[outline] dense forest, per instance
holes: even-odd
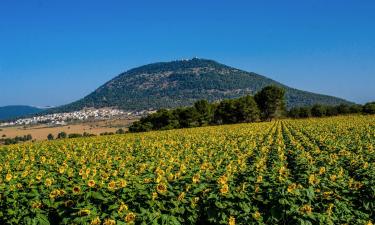
[[[156,112],[145,117],[133,123],[129,128],[129,132],[141,132],[155,130],[164,130],[182,128],[186,128],[213,125],[241,123],[246,122],[269,121],[273,119],[286,117],[295,118],[317,117],[343,115],[356,113],[375,114],[375,102],[365,104],[364,106],[351,104],[342,104],[335,106],[316,104],[310,107],[297,107],[293,108],[288,111],[285,106],[285,90],[277,86],[267,86],[253,96],[248,95],[234,99],[227,99],[220,102],[210,103],[206,100],[200,100],[196,102],[190,107],[182,107],[174,109],[161,109]]]

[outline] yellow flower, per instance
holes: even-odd
[[[181,201],[185,198],[185,192],[181,192],[178,197],[178,200]]]
[[[167,188],[165,184],[161,183],[157,185],[157,188],[156,188],[159,193],[165,193],[167,190]]]
[[[41,180],[43,176],[41,173],[38,173],[36,176],[37,181],[38,180]]]
[[[32,204],[32,208],[41,208],[42,207],[42,203],[40,202],[33,202]]]
[[[125,188],[127,186],[127,182],[123,179],[122,178],[119,182],[119,186],[122,188]]]
[[[79,216],[86,216],[90,215],[91,211],[88,209],[81,209],[78,213]]]
[[[73,188],[73,193],[75,194],[79,194],[81,191],[80,187],[76,186],[74,187]]]
[[[90,225],[100,225],[101,223],[101,221],[99,217],[94,218],[92,221],[91,219]]]
[[[226,184],[228,180],[227,176],[224,175],[222,176],[218,179],[218,182],[221,186],[222,185]]]
[[[319,183],[319,181],[315,175],[313,174],[312,173],[309,177],[309,183],[310,185],[314,185]]]
[[[60,191],[57,189],[53,190],[50,192],[50,193],[49,197],[53,199],[59,196],[60,195]]]
[[[334,206],[334,204],[332,203],[330,203],[326,211],[328,215],[331,215],[332,214],[332,210]]]
[[[235,225],[236,224],[235,220],[236,219],[232,216],[229,217],[228,225]]]
[[[59,167],[59,173],[62,174],[65,172],[66,168],[64,166],[60,166],[62,167]]]
[[[257,183],[261,183],[263,179],[264,178],[260,175],[258,176],[257,177],[256,183],[257,181]]]
[[[51,186],[53,182],[52,179],[48,178],[45,180],[45,184],[48,188],[49,187]]]
[[[13,178],[12,174],[8,173],[6,176],[6,181],[8,182]]]
[[[370,220],[369,220],[366,225],[373,225],[372,221]]]
[[[303,205],[300,209],[300,212],[308,214],[312,212],[312,207],[311,206],[306,204],[307,205]]]
[[[227,194],[229,191],[229,186],[226,184],[222,185],[222,186],[220,190],[220,193],[223,194]]]
[[[127,214],[125,218],[125,221],[128,223],[133,223],[135,221],[136,215],[133,213],[131,212]]]
[[[116,223],[116,221],[112,219],[109,219],[109,218],[105,220],[103,224],[104,225],[115,225]]]
[[[294,183],[293,183],[289,185],[287,189],[287,192],[292,193],[297,187],[298,186]]]
[[[252,217],[256,220],[258,220],[261,216],[261,215],[257,210],[256,212],[252,214]]]
[[[320,175],[324,174],[326,172],[326,168],[324,167],[320,167],[319,172]]]
[[[114,181],[110,181],[112,182],[108,183],[108,189],[113,190],[116,188],[116,183]]]
[[[119,213],[125,211],[129,210],[128,209],[128,206],[124,203],[122,201],[118,210]]]
[[[336,181],[337,177],[336,175],[331,175],[330,178],[331,181]]]
[[[94,180],[89,180],[88,183],[89,188],[90,187],[94,187],[96,183],[95,182]]]
[[[198,183],[200,178],[200,175],[199,174],[195,174],[192,178],[193,183]]]
[[[152,195],[152,200],[155,200],[157,197],[158,196],[157,192],[153,192]]]

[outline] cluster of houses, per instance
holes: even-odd
[[[13,126],[26,125],[39,124],[60,125],[64,125],[72,121],[82,121],[91,119],[100,120],[115,118],[127,118],[140,117],[151,112],[146,110],[140,111],[125,111],[117,109],[111,108],[102,108],[98,109],[92,108],[86,108],[79,111],[70,112],[66,113],[57,113],[44,115],[18,119],[14,121],[8,122],[0,123],[0,127]]]

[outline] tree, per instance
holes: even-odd
[[[124,130],[121,128],[117,130],[116,133],[117,134],[125,134],[125,130]]]
[[[200,115],[196,109],[195,107],[188,107],[186,108],[181,108],[176,110],[176,114],[178,118],[179,124],[180,128],[196,127],[200,125],[199,121],[200,117]]]
[[[338,114],[342,115],[349,114],[350,112],[350,106],[345,104],[341,104],[337,106],[337,108]]]
[[[59,134],[58,132],[57,139],[63,139],[67,137],[67,134],[64,132],[60,132]]]
[[[375,114],[375,102],[368,102],[370,103],[366,103],[363,107],[363,112],[366,114]]]
[[[300,107],[299,110],[299,118],[306,118],[311,117],[311,108],[309,107]]]
[[[200,100],[196,102],[195,101],[194,107],[199,115],[198,121],[200,126],[204,125],[208,125],[213,119],[214,111],[213,107],[214,108],[207,100]]]
[[[254,122],[260,119],[260,111],[253,97],[249,95],[242,97],[237,100],[236,101],[237,120],[240,122]]]
[[[53,140],[54,138],[54,136],[50,133],[49,135],[48,133],[47,139],[49,140]]]
[[[216,108],[215,112],[214,113],[214,122],[217,124],[229,124],[238,122],[237,115],[236,105],[234,100],[222,100]]]
[[[311,108],[311,115],[315,117],[322,117],[326,115],[326,107],[325,107],[322,105],[317,104],[315,105]]]
[[[283,116],[285,111],[285,90],[282,88],[275,86],[268,86],[264,88],[254,96],[255,100],[258,105],[258,106],[261,111],[262,119],[265,120],[271,120],[275,118],[278,118]]]

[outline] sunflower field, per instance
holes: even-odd
[[[283,120],[270,122],[207,127],[143,133],[38,142],[0,147],[0,224],[103,224],[107,225],[122,224],[258,224],[355,224],[372,225],[375,217],[375,116],[343,116],[330,118],[297,120]]]

